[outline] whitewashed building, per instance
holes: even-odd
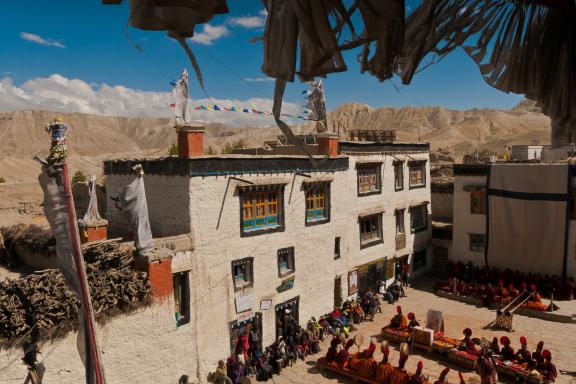
[[[260,346],[267,347],[282,333],[284,309],[289,309],[303,327],[311,316],[319,317],[347,298],[377,287],[379,281],[393,282],[395,263],[409,262],[413,278],[431,267],[430,236],[430,198],[429,144],[414,144],[338,141],[337,137],[326,135],[317,137],[318,156],[271,155],[246,155],[202,156],[203,134],[202,129],[189,129],[179,133],[179,157],[109,160],[104,163],[107,201],[111,202],[133,179],[132,166],[142,164],[151,229],[157,245],[172,251],[147,262],[149,277],[160,300],[152,307],[111,323],[98,331],[109,380],[116,383],[141,382],[175,383],[182,374],[188,374],[194,382],[205,382],[208,372],[213,371],[218,360],[229,356],[240,331],[249,324],[257,333]],[[110,202],[106,213],[109,237],[128,236],[129,230],[120,211]],[[50,363],[58,367],[76,353],[72,350],[56,348]],[[78,382],[78,361],[72,373],[47,376],[61,383]],[[65,340],[68,346],[74,346],[71,336]]]

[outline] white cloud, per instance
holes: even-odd
[[[203,24],[203,28],[202,32],[196,33],[194,35],[190,40],[193,42],[205,45],[212,45],[214,41],[226,36],[229,35],[229,31],[226,26],[222,25],[218,26],[213,26],[209,24]]]
[[[173,117],[174,113],[169,106],[173,101],[171,92],[155,92],[133,89],[122,86],[110,86],[106,84],[94,85],[78,79],[69,79],[58,74],[54,74],[47,78],[34,78],[19,86],[14,85],[10,77],[6,77],[0,80],[0,112],[6,112],[18,110],[47,110],[59,112],[77,112],[90,114],[135,117]],[[251,98],[246,100],[230,99],[209,99],[191,100],[190,112],[192,120],[206,123],[215,122],[234,125],[269,126],[275,124],[273,117],[240,112],[216,111],[200,111],[193,108],[202,105],[217,105],[224,108],[234,106],[238,108],[254,109],[267,112],[272,110],[273,100],[264,98]],[[283,113],[296,114],[300,112],[299,106],[294,103],[284,102]]]
[[[60,48],[65,48],[67,47],[60,42],[56,40],[50,39],[46,39],[36,34],[26,32],[22,32],[21,31],[20,36],[23,40],[46,46],[52,46]]]
[[[252,82],[266,82],[273,81],[276,79],[269,77],[261,77],[253,78],[247,77],[249,78],[244,78],[245,81]]]
[[[240,17],[234,17],[229,19],[229,23],[232,25],[239,26],[250,29],[256,28],[260,28],[264,26],[266,21],[265,17],[259,16],[242,16]]]

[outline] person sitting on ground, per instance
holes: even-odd
[[[420,361],[417,364],[417,368],[416,372],[412,375],[410,376],[408,384],[424,384],[428,382],[427,378],[422,373],[423,367],[423,363],[424,362]]]
[[[515,357],[514,350],[510,345],[511,341],[510,340],[507,336],[503,336],[500,338],[500,342],[503,346],[501,349],[500,353],[500,357],[502,361],[513,361]]]
[[[394,330],[403,330],[407,328],[408,324],[408,322],[405,316],[403,315],[401,306],[397,306],[397,314],[393,316],[389,324],[384,328],[388,328]]]
[[[471,337],[472,335],[472,330],[469,328],[465,328],[463,332],[464,336],[458,348],[459,351],[464,351],[469,354],[472,355],[476,355],[479,353],[478,352],[474,343]]]
[[[408,330],[411,331],[416,327],[420,326],[420,324],[416,319],[415,315],[413,312],[409,312],[411,313],[408,313],[407,317],[409,321],[408,326]]]
[[[500,351],[498,339],[497,337],[493,337],[493,339],[491,343],[490,344],[490,348],[493,354],[496,355],[500,355]]]
[[[214,381],[212,381],[216,384],[232,384],[232,380],[228,377],[226,365],[224,361],[219,359],[218,364],[216,370],[214,374]]]
[[[541,353],[544,359],[544,363],[542,367],[541,372],[544,378],[544,382],[547,383],[554,382],[557,376],[557,370],[555,366],[552,362],[552,356],[550,351],[545,350]]]
[[[509,284],[508,292],[512,300],[518,297],[520,293],[520,291],[519,290],[515,288],[513,284]]]
[[[409,377],[405,367],[406,362],[409,356],[408,351],[408,344],[402,343],[400,347],[400,353],[399,366],[394,369],[391,375],[390,380],[390,384],[408,384]]]
[[[360,304],[354,299],[353,299],[351,304],[351,308],[352,318],[354,323],[357,324],[365,320],[365,313]]]
[[[380,349],[383,354],[382,360],[378,363],[376,371],[376,375],[375,377],[378,382],[383,383],[388,383],[389,380],[394,369],[388,360],[389,355],[390,351],[387,340],[382,344]]]
[[[330,347],[328,349],[326,356],[326,360],[328,363],[332,363],[336,361],[336,359],[338,352],[338,346],[340,345],[341,341],[340,337],[336,336],[334,336],[330,343]]]
[[[497,293],[495,297],[498,300],[502,303],[507,303],[510,301],[510,297],[508,292],[504,287],[503,281],[499,280],[498,284]]]
[[[349,361],[350,357],[349,349],[354,345],[354,343],[353,339],[348,339],[346,342],[345,346],[339,351],[336,357],[336,362],[339,368],[342,369],[348,368]]]
[[[441,373],[439,378],[438,380],[433,383],[435,384],[448,384],[448,382],[446,378],[450,370],[447,366]]]
[[[368,348],[364,350],[364,359],[360,363],[358,368],[358,372],[361,376],[368,377],[374,377],[376,373],[376,369],[377,365],[373,357],[376,347],[376,345],[371,341]]]
[[[535,284],[531,284],[530,287],[530,292],[532,295],[532,299],[531,301],[538,303],[542,303],[541,296],[538,292]]]

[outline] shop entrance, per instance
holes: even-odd
[[[262,351],[262,315],[258,311],[252,318],[241,322],[236,321],[230,322],[230,346],[231,354],[235,355],[244,349],[241,340],[241,335],[246,335],[248,339],[248,344],[249,348],[248,355],[250,356],[255,349]]]
[[[358,269],[358,284],[360,296],[364,294],[370,289],[374,292],[378,292],[379,286],[379,281],[386,281],[386,266],[385,259],[383,258],[361,266]]]
[[[292,317],[295,320],[296,326],[299,324],[299,296],[296,297],[275,306],[276,320],[276,338],[283,336],[285,340],[289,332],[290,325]]]

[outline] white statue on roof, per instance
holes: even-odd
[[[180,77],[176,82],[173,89],[174,103],[175,114],[176,124],[178,126],[186,125],[189,121],[188,110],[188,97],[189,93],[188,82],[188,73],[185,68],[180,76]]]

